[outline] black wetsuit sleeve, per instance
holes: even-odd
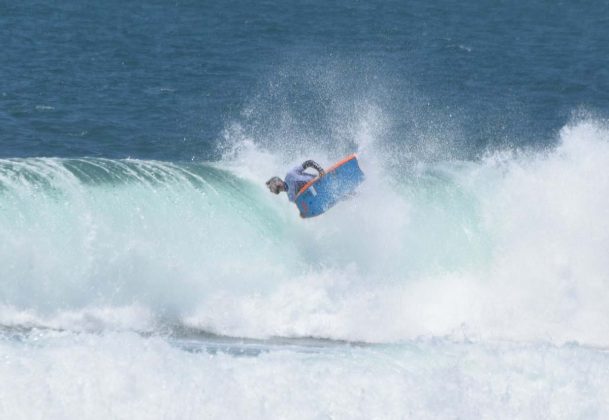
[[[302,165],[303,170],[305,170],[310,167],[312,167],[319,172],[320,175],[324,175],[325,173],[324,169],[317,163],[315,161],[311,160],[306,160]]]

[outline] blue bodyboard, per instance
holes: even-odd
[[[325,175],[314,179],[308,183],[300,190],[295,199],[295,203],[299,209],[301,217],[306,218],[313,217],[322,214],[341,200],[349,197],[360,183],[364,180],[364,175],[359,166],[355,155],[351,155],[337,163],[327,170]]]

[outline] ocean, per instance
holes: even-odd
[[[372,419],[605,419],[609,412],[609,2],[405,1],[93,1],[0,2],[0,419]],[[302,220],[286,196],[269,194],[264,182],[311,158],[326,167],[354,152],[367,178],[355,196],[313,219]]]

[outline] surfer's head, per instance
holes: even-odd
[[[284,181],[280,178],[276,176],[274,176],[266,182],[266,184],[270,191],[275,194],[278,194],[283,191],[286,191],[286,186]]]

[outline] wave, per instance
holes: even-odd
[[[135,160],[34,158],[0,160],[0,324],[7,326],[39,325],[54,328],[155,330],[167,325],[179,325],[223,335],[249,337],[317,337],[351,341],[394,342],[427,335],[551,341],[609,345],[605,332],[609,326],[609,273],[605,250],[609,249],[608,207],[609,203],[609,130],[599,121],[581,121],[562,128],[558,146],[544,151],[495,153],[476,161],[442,160],[393,164],[378,148],[360,146],[360,159],[367,178],[356,198],[342,203],[320,218],[303,221],[285,198],[265,192],[263,180],[294,162],[242,141],[234,155],[218,163],[179,163]],[[330,156],[322,156],[322,163],[331,163]]]

